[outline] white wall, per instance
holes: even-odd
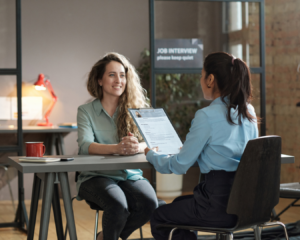
[[[57,124],[64,122],[76,122],[77,107],[85,102],[90,98],[85,85],[88,73],[95,62],[100,59],[103,54],[110,51],[114,51],[124,54],[136,66],[138,65],[140,53],[144,48],[149,48],[149,24],[148,1],[144,0],[66,0],[39,1],[35,0],[22,1],[22,56],[23,82],[33,82],[41,72],[48,75],[58,99],[49,119],[52,123]],[[77,133],[72,133],[65,137],[66,154],[75,154],[77,150]],[[25,199],[31,199],[32,176],[25,174]],[[6,186],[0,192],[0,200],[9,199],[8,190]],[[16,178],[12,182],[15,198],[17,198]],[[24,126],[30,123],[24,121]]]

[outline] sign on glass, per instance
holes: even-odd
[[[202,68],[203,62],[203,44],[201,39],[155,39],[155,68]]]

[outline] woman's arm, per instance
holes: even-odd
[[[91,155],[100,154],[98,155],[107,154],[116,154],[118,153],[117,148],[117,144],[102,144],[94,142],[90,144],[88,149],[88,153]]]
[[[210,126],[206,115],[203,111],[199,110],[196,114],[192,122],[192,125],[187,135],[186,140],[182,148],[178,154],[172,155],[164,155],[155,153],[155,151],[146,148],[145,151],[146,158],[154,167],[158,172],[163,173],[168,173],[183,174],[196,162],[205,146],[209,142],[211,131]]]
[[[137,143],[133,141],[128,140],[127,142],[123,141],[118,144],[102,144],[94,142],[90,144],[89,148],[88,150],[90,155],[99,154],[99,155],[106,154],[111,154],[130,155],[135,154],[139,152],[143,152],[146,147],[147,147],[145,143]]]
[[[95,142],[95,138],[91,120],[90,116],[84,107],[80,106],[78,109],[77,117],[78,131],[78,138],[79,154],[83,155],[102,154],[112,154],[129,155],[136,154],[139,150],[139,145],[137,139],[133,137],[129,137],[123,138],[121,142],[117,144],[103,144]]]
[[[134,134],[129,133],[128,136],[122,138],[121,142],[117,144],[103,144],[95,142],[95,138],[93,129],[90,117],[88,113],[83,106],[79,106],[77,115],[78,133],[78,139],[79,153],[83,155],[104,154],[111,154],[130,155],[135,154],[139,152],[143,152],[146,147],[146,143],[139,143],[137,139],[132,135]]]

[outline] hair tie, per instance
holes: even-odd
[[[236,58],[233,54],[232,56],[232,65],[234,65],[234,61]]]

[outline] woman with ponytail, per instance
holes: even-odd
[[[249,69],[244,61],[224,52],[217,52],[208,55],[205,59],[200,81],[204,98],[212,101],[208,107],[198,110],[195,115],[189,132],[186,136],[186,140],[179,154],[173,155],[157,155],[154,149],[145,148],[145,153],[147,160],[152,163],[158,172],[163,173],[185,174],[188,169],[197,161],[201,172],[205,177],[205,181],[195,186],[193,195],[177,197],[172,203],[160,207],[154,211],[151,220],[151,231],[156,240],[168,239],[169,231],[158,231],[155,226],[165,223],[169,224],[190,225],[209,227],[233,227],[237,222],[236,216],[227,214],[226,209],[230,191],[239,162],[248,141],[258,137],[257,118],[253,107],[250,103],[252,98],[251,78]],[[190,240],[197,239],[195,234],[186,230],[175,230],[172,239],[183,239]]]
[[[79,155],[111,154],[126,155],[130,155],[143,152],[146,146],[136,126],[127,109],[130,108],[140,108],[148,106],[143,89],[140,84],[140,80],[134,68],[130,63],[123,55],[116,53],[108,53],[93,66],[89,74],[87,85],[88,92],[95,98],[95,100],[79,107],[77,117]],[[132,232],[148,222],[152,213],[157,207],[157,198],[154,190],[147,180],[142,176],[143,172],[139,169],[128,169],[126,170],[81,172],[78,178],[77,185],[78,194],[77,199],[81,200],[83,199],[98,205],[104,210],[102,221],[102,232],[98,233],[97,240],[110,240],[127,239]]]

